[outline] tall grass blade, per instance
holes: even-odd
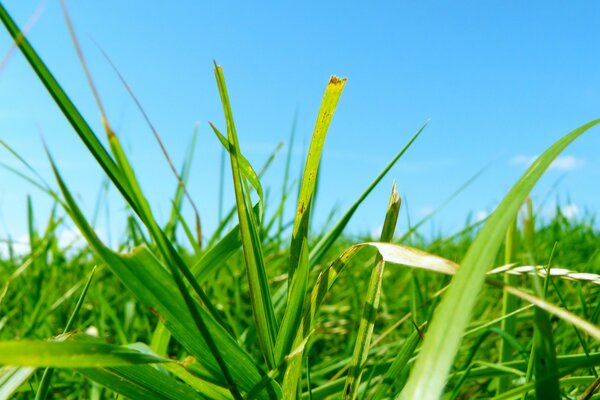
[[[262,189],[255,173],[249,168],[250,164],[241,157],[240,148],[222,68],[215,63],[215,74],[227,125],[227,149],[230,154],[231,167],[238,214],[240,232],[248,281],[253,312],[260,347],[268,367],[272,370],[276,365],[273,350],[277,326],[269,287],[265,270],[260,233],[260,226],[252,210],[252,205],[245,179],[249,179],[257,191],[262,205]],[[219,138],[223,137],[213,125],[213,129]],[[252,182],[249,177],[256,177],[256,182]]]
[[[46,66],[27,39],[23,37],[19,28],[10,16],[1,2],[0,5],[0,18],[8,31],[17,43],[21,51],[33,69],[69,122],[80,138],[105,172],[117,187],[124,197],[129,198],[128,194],[124,187],[121,175],[116,164],[80,113]]]
[[[275,355],[277,360],[281,361],[289,352],[293,348],[294,338],[298,330],[304,307],[308,282],[309,262],[308,236],[311,204],[313,199],[321,155],[328,129],[345,84],[346,80],[332,76],[326,88],[317,117],[301,181],[298,203],[294,221],[290,251],[290,262],[288,272],[288,290],[287,303],[280,331],[277,337]],[[300,379],[301,375],[297,375],[296,379]]]
[[[600,123],[600,120],[594,120],[574,130],[559,140],[541,155],[528,169],[522,177],[512,188],[488,220],[469,249],[462,262],[458,272],[435,313],[421,352],[406,387],[402,393],[401,399],[412,399],[417,398],[425,400],[436,399],[440,396],[471,314],[472,309],[485,279],[486,272],[490,267],[508,227],[515,217],[519,208],[534,185],[551,163],[569,144],[586,131]]]
[[[170,269],[163,265],[146,247],[138,248],[132,254],[122,255],[115,253],[106,247],[97,237],[85,219],[52,162],[57,180],[61,188],[67,206],[66,210],[78,227],[90,246],[95,252],[139,300],[155,312],[173,335],[190,353],[202,362],[215,378],[224,380],[235,398],[241,398],[237,385],[243,390],[250,390],[262,377],[262,372],[239,345],[220,324],[216,322],[208,312],[191,302],[186,289],[180,286],[184,283],[176,280],[177,286],[172,285],[173,280],[167,271]],[[271,398],[277,391],[276,383],[270,382],[261,398]],[[171,272],[177,274],[172,265]]]

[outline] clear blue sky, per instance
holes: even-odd
[[[489,213],[523,171],[528,161],[570,130],[600,115],[600,24],[600,3],[592,1],[572,2],[551,1],[383,2],[272,2],[69,1],[68,5],[81,43],[111,119],[131,155],[136,171],[158,215],[167,218],[175,181],[135,107],[95,45],[95,40],[107,51],[135,91],[160,132],[176,164],[180,164],[195,124],[200,123],[200,135],[189,188],[198,205],[207,231],[216,226],[220,148],[206,121],[224,126],[211,64],[214,58],[224,67],[243,152],[258,168],[279,141],[287,141],[295,111],[299,114],[293,176],[297,178],[304,146],[308,144],[324,87],[331,73],[349,78],[325,144],[316,222],[321,225],[333,208],[346,209],[425,120],[432,118],[425,132],[362,207],[349,228],[351,232],[370,232],[381,224],[392,180],[396,179],[413,221],[428,213],[484,166],[485,173],[440,213],[426,229],[450,232],[461,228],[468,214]],[[52,181],[40,138],[41,131],[72,190],[78,193],[86,213],[91,214],[100,183],[100,171],[20,54],[16,52],[0,75],[0,137],[13,146],[45,176]],[[572,215],[600,211],[600,131],[593,131],[570,147],[533,193],[538,203],[558,179],[564,177],[547,202],[549,210],[558,199]],[[70,41],[58,1],[51,0],[29,35],[33,45],[100,136],[99,115]],[[48,198],[6,171],[0,171],[1,237],[25,233],[26,195],[32,193],[39,226],[43,224],[51,204]],[[2,1],[19,24],[23,26],[39,4],[34,1]],[[264,182],[273,198],[279,196],[285,154],[283,149]],[[113,222],[123,218],[122,205],[114,195],[110,205]],[[5,55],[12,42],[2,28],[0,32],[0,52]],[[2,161],[14,164],[8,153],[2,152]],[[399,230],[407,229],[404,215]],[[227,203],[234,203],[229,189]]]

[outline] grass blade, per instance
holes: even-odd
[[[74,368],[118,366],[138,364],[159,363],[169,362],[169,360],[157,356],[153,356],[123,347],[114,345],[94,342],[24,340],[6,341],[0,342],[0,364],[13,366],[36,367]]]
[[[314,265],[320,261],[324,255],[331,247],[335,241],[341,234],[362,202],[366,199],[371,192],[387,174],[390,170],[403,155],[424,130],[428,123],[427,121],[411,138],[405,146],[401,149],[381,172],[338,221],[314,246],[310,252],[310,264]]]
[[[302,315],[308,282],[309,265],[308,242],[308,235],[310,216],[310,210],[315,188],[321,155],[327,132],[341,94],[345,85],[346,79],[342,79],[332,76],[326,88],[320,107],[311,141],[301,182],[298,203],[294,223],[290,248],[290,262],[288,272],[288,290],[287,303],[281,327],[277,339],[275,353],[277,361],[283,360],[293,347],[294,340]],[[301,379],[301,375],[297,375],[296,379]]]
[[[230,153],[230,157],[238,215],[240,232],[253,312],[253,316],[255,320],[259,344],[267,365],[271,369],[276,366],[273,350],[277,326],[269,288],[264,265],[261,240],[259,235],[260,229],[256,218],[253,212],[249,194],[244,178],[249,180],[257,190],[262,205],[262,189],[256,175],[248,163],[241,155],[230,103],[222,68],[215,63],[215,74],[227,125],[227,149]],[[225,139],[212,124],[211,125],[219,138]],[[256,179],[253,183],[252,179]]]
[[[128,198],[128,194],[123,184],[120,172],[116,164],[80,113],[46,66],[42,60],[26,38],[22,35],[21,31],[14,21],[10,16],[1,2],[0,5],[0,18],[8,31],[17,43],[21,51],[33,69],[69,122],[80,138],[105,172],[117,187],[124,197]]]
[[[262,373],[239,345],[220,324],[215,321],[207,311],[197,306],[195,302],[190,303],[189,292],[181,290],[182,281],[176,281],[179,287],[173,287],[173,281],[168,272],[169,268],[161,263],[149,250],[143,247],[135,250],[132,254],[122,255],[115,253],[106,247],[97,237],[85,219],[52,162],[57,180],[65,197],[66,209],[94,251],[142,303],[154,310],[176,339],[193,355],[202,361],[215,378],[224,380],[234,396],[240,398],[238,385],[244,390],[250,390],[262,377]],[[278,388],[271,381],[263,393],[263,398],[271,398]],[[170,272],[178,272],[171,265]],[[145,271],[141,275],[138,271]],[[196,335],[201,332],[200,338]]]
[[[414,369],[400,399],[412,399],[417,398],[425,400],[436,399],[441,395],[444,385],[468,322],[478,294],[507,229],[516,216],[519,208],[534,185],[551,163],[572,141],[591,128],[600,123],[600,120],[594,120],[574,130],[559,140],[541,155],[528,169],[522,177],[512,188],[488,220],[469,249],[461,263],[461,267],[444,296],[434,315],[429,331]]]

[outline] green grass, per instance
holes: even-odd
[[[419,235],[420,221],[410,231],[394,233],[402,199],[394,187],[389,204],[381,204],[382,235],[377,238],[354,238],[344,230],[356,210],[419,136],[425,125],[406,138],[407,143],[347,210],[322,231],[311,229],[311,216],[318,191],[320,157],[346,79],[331,77],[327,84],[300,179],[296,204],[289,204],[294,188],[288,175],[291,155],[288,151],[282,195],[278,202],[267,204],[260,178],[275,155],[258,171],[243,157],[222,67],[215,63],[216,86],[227,126],[210,125],[229,162],[236,206],[228,212],[220,207],[221,222],[213,237],[203,237],[198,211],[186,189],[193,153],[188,154],[180,171],[175,168],[156,130],[122,76],[118,76],[143,114],[177,181],[168,221],[158,221],[136,177],[133,167],[111,126],[66,14],[72,37],[102,115],[105,140],[92,130],[0,3],[0,18],[64,116],[106,174],[107,183],[116,187],[131,213],[119,250],[111,249],[97,237],[91,218],[83,214],[60,170],[61,162],[47,155],[57,181],[51,185],[43,182],[27,162],[2,141],[8,155],[23,164],[15,172],[54,199],[57,205],[41,229],[35,225],[35,199],[28,200],[29,253],[17,254],[9,237],[5,240],[10,251],[0,263],[0,398],[29,398],[236,399],[336,399],[597,398],[599,353],[600,285],[600,236],[592,216],[570,221],[559,213],[548,221],[539,221],[527,196],[549,165],[569,144],[599,123],[597,119],[577,128],[550,146],[514,185],[487,221],[468,225],[456,235],[426,239]],[[56,234],[67,219],[76,225],[87,243],[85,247],[59,248]],[[189,221],[180,212],[186,200],[195,212]],[[286,222],[284,209],[294,206],[294,219]],[[524,203],[529,205],[524,218],[517,216]]]

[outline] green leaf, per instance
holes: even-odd
[[[411,138],[408,142],[393,158],[380,173],[371,183],[333,227],[323,236],[319,240],[313,247],[310,252],[310,264],[314,265],[320,261],[325,254],[331,247],[342,233],[345,228],[358,208],[362,203],[387,174],[396,163],[405,153],[426,127],[428,123],[425,123]]]
[[[235,393],[237,385],[243,390],[250,390],[262,379],[263,373],[254,363],[250,357],[221,325],[205,310],[194,304],[192,308],[197,314],[198,319],[190,317],[190,304],[184,302],[179,288],[174,286],[172,277],[168,272],[168,268],[164,265],[145,247],[136,248],[132,253],[123,255],[113,252],[100,241],[77,206],[73,198],[57,170],[55,168],[55,174],[65,198],[66,210],[78,227],[90,246],[109,268],[138,299],[145,306],[150,307],[178,341],[195,357],[203,363],[215,379],[226,381],[229,388]],[[260,397],[265,399],[275,397],[279,389],[276,383],[270,381]],[[198,337],[199,323],[203,324],[206,330]]]
[[[444,296],[433,317],[429,331],[407,385],[401,395],[401,399],[412,399],[417,398],[425,400],[437,399],[441,394],[454,359],[460,345],[463,334],[469,321],[472,309],[485,279],[486,273],[492,264],[506,231],[514,219],[522,203],[535,184],[552,162],[569,144],[586,131],[600,123],[600,120],[594,120],[574,130],[559,140],[547,150],[532,164],[521,178],[512,188],[488,220],[473,242],[461,263],[461,267]]]
[[[265,270],[261,239],[260,238],[260,225],[252,210],[252,205],[249,191],[246,184],[246,180],[250,181],[259,194],[259,202],[262,203],[262,189],[256,175],[246,160],[242,157],[222,68],[215,63],[215,74],[227,125],[227,147],[230,157],[240,230],[245,263],[250,292],[250,297],[258,338],[259,345],[268,368],[274,368],[276,364],[273,351],[275,336],[278,328],[275,316],[268,282]],[[218,137],[222,138],[217,129],[211,124]]]
[[[308,233],[310,217],[310,210],[315,188],[321,155],[327,132],[340,97],[347,79],[342,79],[332,76],[326,88],[318,114],[307,157],[303,175],[301,181],[300,192],[295,216],[290,249],[290,261],[288,273],[288,289],[287,304],[280,330],[277,337],[275,352],[276,360],[281,361],[293,347],[294,339],[302,316],[308,282],[309,264]],[[295,379],[300,379],[300,375],[296,375]]]
[[[17,340],[19,341],[6,341],[0,342],[0,364],[14,366],[39,367],[76,368],[108,366],[117,366],[137,364],[170,362],[166,359],[142,353],[124,347],[107,344],[70,341]]]

